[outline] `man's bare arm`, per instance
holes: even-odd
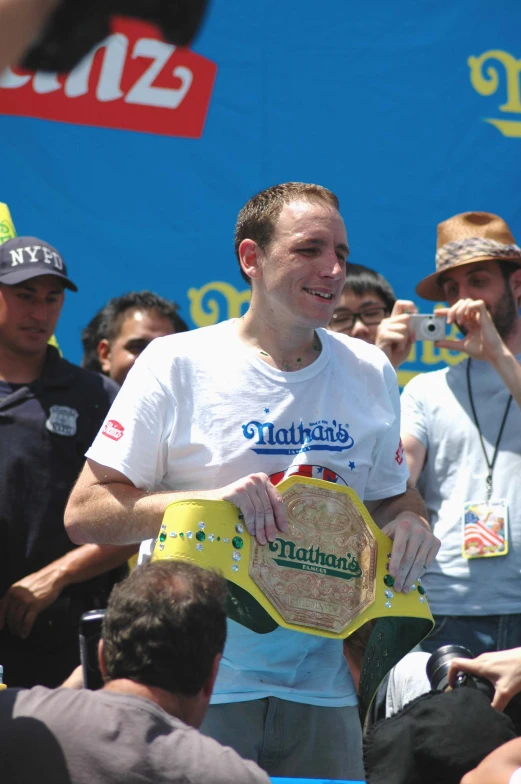
[[[465,775],[461,780],[461,784],[509,784],[512,776],[521,766],[521,738],[517,738],[502,745],[489,754],[476,768]]]
[[[156,537],[167,505],[173,502],[195,498],[215,500],[228,500],[241,510],[248,530],[262,544],[275,539],[278,531],[285,531],[287,523],[282,498],[267,476],[261,473],[246,476],[224,487],[211,490],[196,490],[149,493],[139,489],[124,475],[118,471],[103,466],[91,460],[87,460],[69,499],[65,514],[65,526],[71,540],[79,544],[94,542],[98,544],[130,544]]]
[[[36,572],[26,575],[11,586],[0,599],[0,630],[7,626],[12,634],[26,638],[30,633],[38,614],[55,602],[66,587],[73,584],[81,583],[98,576],[126,562],[138,550],[136,545],[120,547],[111,546],[103,547],[92,544],[88,544],[70,551],[60,558],[52,562]]]
[[[426,447],[416,438],[406,433],[402,433],[402,441],[410,476],[408,482],[408,487],[415,487],[424,465],[427,453]]]
[[[58,0],[0,0],[0,72],[10,65],[14,65],[19,61],[38,34],[44,23],[58,4]]]
[[[374,520],[384,533],[393,540],[393,544],[389,566],[389,572],[395,579],[395,587],[397,591],[408,592],[415,580],[422,576],[435,558],[441,543],[431,532],[424,503],[418,491],[414,488],[409,488],[402,494],[378,501],[368,501],[366,505]]]

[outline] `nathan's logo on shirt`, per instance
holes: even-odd
[[[400,466],[403,462],[404,458],[404,448],[402,440],[400,439],[398,447],[395,453],[395,460]]]
[[[66,406],[55,405],[50,407],[49,416],[45,424],[47,429],[51,432],[58,435],[70,437],[75,435],[77,431],[77,419],[79,415],[78,411],[70,407]]]
[[[292,455],[304,452],[322,450],[333,452],[341,452],[352,448],[355,442],[348,430],[349,425],[343,425],[334,420],[329,424],[328,419],[310,423],[306,426],[301,422],[297,425],[293,422],[289,428],[276,428],[273,423],[252,420],[241,427],[244,437],[248,439],[255,439],[255,445],[251,450],[258,454],[281,454]]]
[[[270,542],[268,546],[270,551],[280,556],[272,560],[280,566],[303,570],[340,578],[347,580],[362,577],[362,570],[356,557],[350,553],[346,553],[345,557],[338,556],[332,553],[323,553],[318,546],[300,547],[292,541],[276,538],[275,542]]]
[[[124,427],[120,423],[115,420],[108,420],[105,424],[102,430],[102,434],[107,437],[118,442],[124,434]]]

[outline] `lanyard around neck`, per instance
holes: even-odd
[[[503,432],[509,410],[512,400],[512,395],[509,396],[503,416],[493,453],[492,461],[489,461],[485,447],[480,426],[477,416],[472,394],[470,375],[470,370],[471,360],[469,357],[467,365],[466,372],[468,392],[473,418],[477,429],[483,453],[488,469],[488,474],[486,479],[487,493],[486,501],[489,501],[492,494],[492,475],[498,452],[499,445]]]

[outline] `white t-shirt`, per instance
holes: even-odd
[[[505,556],[481,558],[468,560],[462,556],[464,502],[484,501],[486,497],[486,479],[488,471],[470,405],[466,376],[467,360],[457,366],[416,376],[406,386],[402,394],[402,433],[410,434],[427,448],[427,457],[418,486],[425,500],[433,532],[442,542],[437,558],[424,578],[431,612],[441,615],[495,615],[521,612],[521,433],[521,410],[513,400],[504,427],[493,472],[493,499],[506,499],[509,515],[509,553]],[[494,449],[510,393],[498,373],[487,362],[471,360],[471,390],[489,462],[493,459]]]
[[[254,472],[266,472],[277,484],[286,474],[301,473],[349,485],[365,500],[377,500],[404,492],[408,474],[399,438],[399,396],[395,373],[383,353],[367,343],[318,329],[323,348],[315,363],[296,372],[285,372],[270,367],[238,338],[236,319],[213,326],[155,340],[136,361],[87,456],[97,462],[122,472],[139,488],[150,491],[214,489]],[[229,621],[229,635],[212,702],[234,702],[272,696],[315,705],[355,705],[356,695],[342,655],[342,643],[279,628],[270,634],[260,635]]]

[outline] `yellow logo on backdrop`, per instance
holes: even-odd
[[[498,89],[501,83],[504,88],[507,100],[498,107],[500,112],[521,115],[520,75],[521,71],[521,59],[517,60],[510,53],[500,50],[489,50],[478,57],[472,56],[468,58],[468,64],[470,68],[470,80],[473,87],[479,94],[487,97],[493,95]],[[521,117],[517,119],[483,118],[489,123],[496,127],[504,136],[515,138],[521,138]]]
[[[251,289],[239,291],[230,284],[222,281],[214,281],[206,284],[200,289],[191,288],[187,291],[190,302],[190,315],[193,322],[197,327],[210,326],[227,319],[240,317],[245,311],[246,307],[249,303],[251,295]]]

